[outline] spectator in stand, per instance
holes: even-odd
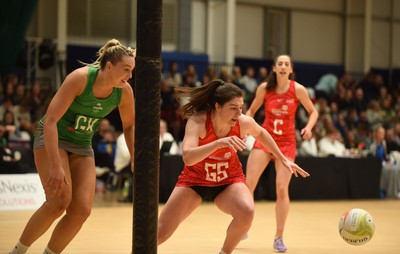
[[[19,105],[22,101],[26,100],[26,85],[22,83],[20,83],[16,86],[15,91],[13,97],[13,101],[15,105]]]
[[[313,130],[313,134],[311,138],[310,139],[302,140],[299,143],[300,145],[297,151],[299,156],[308,157],[318,157],[319,153],[318,148],[318,141],[320,137],[319,136],[317,129],[319,127],[315,126],[314,126]]]
[[[30,92],[27,97],[28,102],[29,100],[31,112],[30,110],[30,112],[32,121],[35,122],[41,117],[42,113],[40,109],[44,102],[46,97],[46,95],[42,89],[41,84],[37,81],[33,83],[31,87]]]
[[[192,81],[195,85],[196,86],[200,86],[200,84],[197,73],[196,69],[194,64],[188,64],[183,74],[183,76],[190,75],[192,77]]]
[[[342,157],[345,155],[346,149],[341,135],[337,128],[332,125],[327,126],[327,131],[326,136],[322,137],[318,142],[319,155],[323,157],[330,156]]]
[[[243,90],[244,92],[245,90],[244,82],[243,78],[241,70],[242,69],[238,66],[234,66],[232,70],[232,75],[233,83]]]
[[[371,132],[372,128],[370,124],[367,120],[366,113],[364,110],[360,115],[359,118],[356,129],[359,142],[359,147],[361,147],[361,149],[367,149],[367,146],[370,144],[371,140]]]
[[[206,70],[205,75],[207,75],[208,76],[210,80],[212,80],[218,77],[217,76],[217,75],[215,67],[211,65],[208,65]],[[203,85],[206,84],[208,83],[203,83]]]
[[[183,81],[181,85],[181,86],[188,87],[196,87],[196,83],[195,83],[193,75],[189,74],[183,76]]]
[[[359,144],[357,140],[356,130],[350,130],[346,132],[346,134],[344,142],[346,149],[353,150],[358,150],[359,148]]]
[[[358,114],[362,111],[366,111],[367,107],[367,103],[364,97],[364,93],[362,89],[360,88],[356,88],[354,97],[353,98],[353,105],[355,109],[356,109]]]
[[[28,141],[32,140],[30,135],[27,131],[23,130],[20,129],[20,125],[19,121],[15,118],[15,115],[13,111],[6,111],[3,116],[3,121],[8,131],[8,140],[9,142],[14,141]]]
[[[368,104],[371,100],[379,100],[380,92],[379,85],[377,82],[379,79],[374,73],[370,71],[364,77],[360,82],[358,86],[359,87],[363,90],[365,100]]]
[[[14,151],[10,148],[8,144],[8,140],[7,136],[9,131],[9,127],[7,127],[1,120],[0,123],[0,174],[9,174],[24,173],[26,172],[22,172],[19,164],[19,160]]]
[[[345,111],[346,113],[349,109],[354,107],[355,106],[354,103],[353,93],[352,90],[348,89],[345,89],[344,91],[344,95],[343,97],[339,99],[338,106],[340,110],[341,111]]]
[[[389,160],[386,143],[385,138],[385,129],[382,126],[376,127],[373,132],[373,139],[371,143],[370,143],[368,147],[371,154],[379,158],[381,162],[385,162]]]
[[[165,74],[166,79],[171,79],[174,83],[176,85],[182,85],[183,82],[182,75],[179,71],[179,67],[177,62],[173,61],[169,63],[168,73],[167,71],[166,76]]]
[[[394,135],[394,128],[387,128],[385,133],[385,137],[387,152],[389,154],[393,151],[399,151],[400,153],[400,143],[397,142]]]
[[[340,86],[344,88],[344,89],[348,89],[353,90],[355,89],[357,84],[350,73],[346,72],[340,78],[338,82],[338,86]]]
[[[30,112],[30,106],[29,102],[25,99],[18,105],[14,106],[14,109],[15,119],[17,119],[18,128],[22,131],[26,131],[32,138],[33,136],[34,130],[34,126],[32,123]]]
[[[103,118],[100,123],[98,127],[98,132],[93,135],[92,140],[92,145],[94,153],[95,164],[96,174],[98,182],[103,184],[103,187],[107,179],[109,172],[114,171],[114,164],[116,144],[116,135],[113,127],[110,122],[107,118]]]
[[[159,145],[160,150],[162,149],[165,142],[171,142],[171,145],[166,153],[171,154],[171,155],[178,154],[180,153],[179,148],[172,134],[168,132],[168,126],[166,121],[162,119],[160,119],[160,139],[159,137],[160,147]]]
[[[0,104],[0,121],[2,121],[4,116],[5,112],[9,111],[13,112],[14,110],[14,104],[12,102],[12,98],[6,97],[6,99],[5,97],[1,106]]]
[[[323,98],[328,101],[331,101],[335,96],[337,94],[336,91],[338,83],[338,79],[336,75],[331,73],[328,73],[321,76],[318,81],[314,88],[316,96],[317,99],[322,98]]]
[[[369,103],[366,113],[367,120],[373,129],[382,124],[384,120],[384,116],[385,114],[382,110],[378,101],[374,100],[371,100]]]
[[[10,82],[5,85],[5,89],[3,89],[3,101],[8,98],[12,100],[13,105],[15,105],[14,101],[15,89],[16,85],[14,85],[14,84]]]
[[[387,95],[383,97],[382,96],[380,104],[382,112],[383,112],[383,123],[386,124],[393,124],[399,120],[396,116],[396,112],[392,104],[392,98],[394,98],[390,95]]]
[[[258,86],[257,80],[255,78],[255,71],[253,67],[252,66],[248,66],[246,69],[246,73],[243,77],[243,84],[246,92],[245,97],[245,103],[246,103],[250,104],[256,90]]]
[[[265,67],[260,67],[258,71],[257,83],[260,84],[267,81],[268,77],[268,69]]]

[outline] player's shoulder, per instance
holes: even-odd
[[[239,123],[241,127],[244,126],[253,124],[255,121],[253,117],[248,116],[244,114],[241,114],[238,119],[239,121]]]
[[[189,120],[190,120],[196,123],[205,123],[207,118],[207,111],[200,111],[202,112],[197,112],[190,117]]]
[[[88,67],[85,66],[85,67],[78,68],[73,71],[69,74],[67,76],[64,81],[62,85],[64,87],[69,87],[69,89],[73,89],[75,90],[82,91],[86,85],[88,78]]]

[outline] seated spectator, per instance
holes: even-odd
[[[382,127],[378,127],[374,130],[373,135],[373,139],[371,143],[369,144],[369,148],[370,154],[380,159],[381,162],[387,162],[389,159],[387,151],[386,143],[385,138],[385,129]]]
[[[8,174],[23,173],[20,168],[19,166],[20,154],[19,154],[15,152],[9,147],[6,135],[7,135],[7,128],[3,122],[0,122],[0,174]]]
[[[160,136],[159,140],[160,146],[159,145],[160,151],[161,153],[176,154],[180,154],[179,147],[176,142],[172,134],[168,132],[168,128],[167,123],[165,120],[161,119],[160,122]],[[169,146],[164,148],[166,149],[166,151],[163,151],[163,145],[166,145],[164,144],[168,142]]]
[[[326,136],[323,137],[318,141],[319,155],[323,157],[330,156],[342,157],[345,155],[346,149],[344,145],[343,140],[341,136],[339,131],[332,125],[327,127],[326,132],[327,130]]]
[[[109,172],[114,170],[114,161],[116,145],[115,138],[115,133],[113,127],[110,123],[108,119],[104,118],[101,121],[98,128],[98,132],[95,133],[92,139],[92,145],[94,152],[95,163],[96,173],[97,179],[99,183],[99,186],[104,186],[104,182],[107,180]]]
[[[379,159],[382,163],[382,170],[380,182],[381,196],[382,198],[386,197],[393,198],[400,198],[400,164],[397,164],[397,162],[391,161],[388,153],[385,138],[385,130],[383,127],[379,127],[374,130],[373,140],[369,147],[369,150],[371,154]]]
[[[314,134],[313,137],[311,139],[307,140],[303,140],[300,144],[300,146],[297,151],[299,156],[308,157],[317,157],[319,153],[318,150],[317,139]]]
[[[330,101],[336,94],[336,90],[338,82],[338,80],[337,76],[331,73],[327,73],[320,77],[320,78],[314,88],[317,99],[322,98],[323,98],[328,101]]]
[[[3,121],[4,119],[4,115],[6,111],[13,111],[14,109],[14,105],[11,98],[6,97],[5,99],[4,97],[2,104],[0,106],[0,121]]]
[[[3,116],[3,120],[5,127],[6,125],[8,142],[17,141],[29,141],[32,139],[31,138],[30,134],[26,131],[22,129],[20,129],[20,124],[15,118],[13,111],[6,111]]]
[[[387,153],[389,154],[393,151],[399,151],[400,153],[400,143],[397,142],[395,138],[394,131],[394,129],[392,128],[388,128],[387,130],[386,128],[385,138],[387,149]]]
[[[124,186],[116,186],[125,189],[125,190],[121,197],[117,200],[120,202],[133,202],[133,178],[131,166],[131,160],[129,151],[126,143],[124,134],[123,133],[118,136],[116,143],[115,157],[114,164],[115,173],[117,178],[121,178],[117,180],[124,184]]]

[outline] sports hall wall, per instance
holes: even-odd
[[[293,58],[298,79],[308,86],[313,86],[320,75],[329,72],[340,74],[346,71],[359,78],[371,69],[384,75],[385,82],[396,84],[400,81],[400,1],[392,0],[332,0],[328,1],[310,0],[214,0],[164,0],[163,27],[163,58],[164,64],[179,58],[181,68],[194,59],[202,59],[195,63],[201,72],[204,68],[205,62],[230,65],[237,64],[241,66],[252,65],[256,68],[261,65],[270,66],[272,59],[278,54],[289,53]],[[91,1],[87,0],[39,0],[37,12],[30,25],[28,37],[39,39],[48,38],[56,40],[59,36],[59,27],[67,27],[66,43],[67,47],[67,70],[73,69],[71,60],[93,60],[93,55],[86,57],[84,53],[93,52],[87,49],[96,49],[112,36],[134,46],[136,42],[136,0],[116,0],[112,1],[102,0]],[[58,3],[67,1],[68,12],[65,24],[60,24]],[[45,71],[38,69],[36,76],[50,75],[45,72],[56,72],[56,68],[51,68]],[[234,20],[226,18],[233,13],[229,6],[235,2]],[[233,45],[233,60],[227,49],[227,45]],[[234,34],[233,41],[227,39]]]

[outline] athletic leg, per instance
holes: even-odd
[[[250,191],[253,195],[258,182],[261,175],[264,171],[271,159],[271,154],[267,153],[261,149],[253,148],[250,153],[248,157],[248,160],[246,166],[246,183]]]
[[[46,195],[46,200],[43,204],[32,216],[28,222],[20,238],[20,242],[25,246],[29,246],[45,233],[55,220],[62,215],[69,204],[71,200],[72,191],[71,190],[71,185],[64,185],[64,188],[60,196],[57,197]],[[42,184],[46,182],[49,174],[50,167],[50,161],[44,148],[34,150],[36,167],[38,171]],[[62,165],[69,183],[71,183],[68,161],[68,156],[64,149],[59,149]]]
[[[158,237],[157,241],[159,245],[166,241],[175,231],[178,227],[180,223],[184,221],[202,202],[202,198],[192,189],[189,187],[175,187],[163,209],[160,215],[158,222]]]
[[[276,236],[282,236],[284,229],[286,220],[288,215],[290,202],[289,191],[289,184],[292,176],[288,170],[284,167],[280,161],[275,161],[276,173],[276,194],[277,196],[275,212],[276,210],[276,225],[277,227],[276,232]]]
[[[215,200],[215,203],[220,210],[226,213],[231,215],[233,218],[227,230],[227,234],[222,248],[222,251],[228,254],[232,253],[235,248],[250,228],[254,215],[254,200],[248,188],[245,184],[241,183],[236,183],[228,186],[224,191],[219,194]]]
[[[75,154],[69,155],[69,161],[71,173],[71,184],[73,189],[71,202],[66,211],[66,213],[56,226],[49,242],[48,247],[53,251],[57,253],[61,253],[76,235],[80,230],[83,224],[89,216],[91,212],[95,190],[95,182],[96,178],[95,171],[94,158]]]

